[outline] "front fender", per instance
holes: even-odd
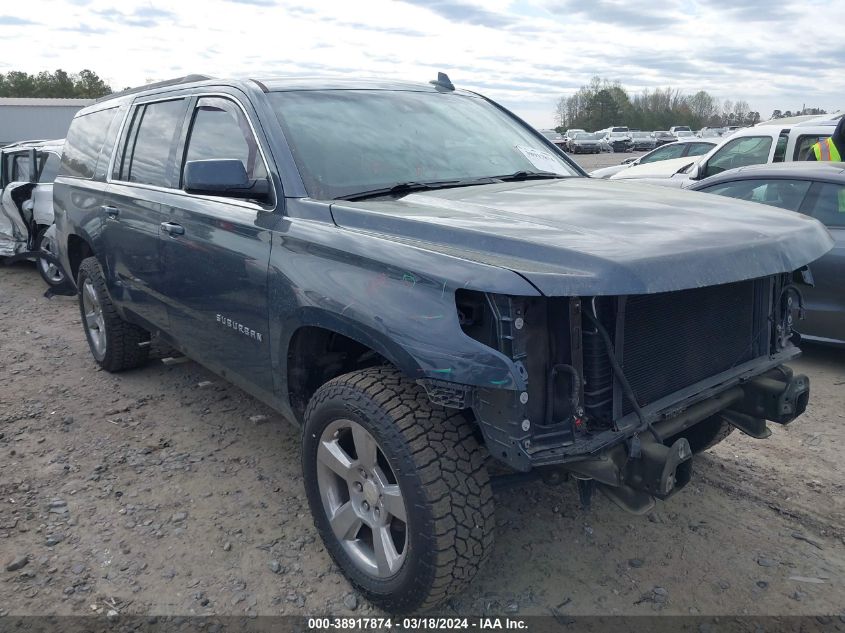
[[[479,279],[493,281],[503,278],[508,290],[520,290],[526,294],[537,295],[536,290],[512,272],[468,261],[320,223],[297,220],[290,224],[286,233],[274,235],[269,277],[270,301],[270,328],[273,350],[279,350],[274,362],[277,377],[287,375],[287,351],[294,332],[304,325],[322,327],[353,339],[382,355],[411,379],[427,378],[480,387],[518,389],[523,381],[511,360],[498,351],[464,334],[459,323],[455,300],[456,290],[477,285]]]

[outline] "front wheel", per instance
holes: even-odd
[[[37,261],[37,266],[39,274],[48,286],[55,288],[61,286],[65,283],[66,279],[65,275],[61,268],[54,263],[40,256]],[[42,228],[37,234],[35,244],[35,250],[50,256],[56,256],[55,240],[54,233],[55,229],[51,226]]]
[[[306,410],[302,451],[305,488],[315,525],[329,552],[351,583],[372,602],[390,613],[404,613],[436,606],[471,581],[491,550],[494,524],[492,491],[485,463],[486,453],[474,438],[473,427],[460,412],[432,405],[423,389],[390,368],[360,370],[331,380],[317,391]]]

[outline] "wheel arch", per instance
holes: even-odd
[[[289,336],[283,343],[280,355],[287,387],[286,397],[295,416],[301,423],[308,402],[313,394],[322,385],[340,375],[373,366],[386,365],[393,367],[412,380],[418,378],[421,372],[420,365],[409,352],[400,345],[383,334],[338,314],[317,310],[310,310],[305,313]]]
[[[83,260],[89,257],[95,256],[95,252],[89,240],[76,234],[69,234],[67,240],[67,257],[70,268],[67,272],[75,284],[78,276],[80,266]]]

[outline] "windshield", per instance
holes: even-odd
[[[613,138],[623,138],[628,136],[628,134],[624,132],[611,132],[610,135]]]
[[[678,131],[676,134],[679,138],[684,137],[690,137],[695,135],[690,131],[686,131],[682,130],[683,131]]]
[[[551,140],[559,140],[563,138],[561,134],[553,130],[541,130],[541,133],[547,138]]]
[[[646,132],[634,132],[630,135],[634,138],[648,138],[651,136],[650,133]]]
[[[373,90],[319,90],[278,92],[268,96],[283,129],[309,196],[318,199],[335,199],[406,183],[435,183],[465,181],[513,174],[517,172],[549,172],[569,176],[577,175],[577,171],[532,132],[483,99],[455,93]]]
[[[575,140],[599,140],[603,135],[596,133],[579,133],[575,135]]]

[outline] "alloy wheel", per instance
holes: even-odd
[[[64,280],[64,275],[60,268],[54,263],[42,258],[38,258],[38,264],[44,277],[52,284],[57,285]],[[45,234],[41,239],[39,249],[43,252],[52,255],[55,253],[53,238]]]
[[[105,323],[102,308],[91,279],[86,278],[83,284],[82,292],[82,296],[84,319],[92,347],[97,357],[102,358],[105,353],[106,344]]]
[[[317,453],[317,483],[323,507],[334,534],[356,567],[371,576],[378,578],[388,578],[398,573],[406,557],[409,540],[405,502],[397,479],[377,441],[363,426],[351,420],[341,419],[330,423],[322,433]]]

